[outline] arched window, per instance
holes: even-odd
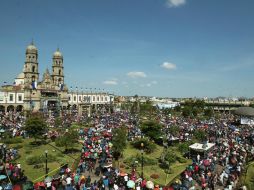
[[[32,66],[32,72],[35,72],[35,66]]]
[[[93,96],[93,101],[95,101],[95,96]]]
[[[61,68],[59,71],[59,75],[61,75]]]

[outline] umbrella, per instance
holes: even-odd
[[[45,187],[45,184],[42,182],[37,182],[34,186],[35,189],[39,189],[39,187]]]
[[[0,133],[4,133],[6,131],[4,129],[0,129]]]
[[[16,185],[13,186],[13,190],[21,190],[21,186],[16,184]]]
[[[209,160],[204,160],[204,162],[203,162],[205,166],[209,166],[210,164]]]
[[[0,180],[6,179],[8,177],[5,175],[0,175]]]
[[[6,184],[8,185],[3,189],[8,190],[12,190],[12,184],[8,183],[10,184]]]
[[[146,186],[148,189],[154,189],[154,183],[151,181],[147,181]]]
[[[33,184],[31,181],[27,181],[27,182],[23,184],[23,190],[33,190],[34,189]]]
[[[52,181],[52,177],[49,177],[49,176],[45,178],[44,182],[47,183]]]
[[[191,187],[189,186],[191,185],[189,181],[185,180],[183,183],[183,186],[187,187]]]
[[[135,186],[135,182],[131,180],[130,179],[127,183],[127,187],[130,188],[134,188]]]
[[[180,190],[188,190],[188,188],[186,186],[182,185],[180,186]]]
[[[178,184],[174,184],[171,186],[175,189],[179,189],[180,185]]]
[[[54,180],[59,179],[60,179],[61,176],[59,174],[55,174],[53,177]]]
[[[230,172],[229,168],[226,168],[225,171],[227,174],[230,174]]]

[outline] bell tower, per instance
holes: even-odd
[[[24,75],[24,84],[28,86],[29,85],[31,85],[34,81],[36,84],[39,79],[38,64],[38,51],[32,40],[30,45],[26,48],[26,56],[25,63],[23,71]]]
[[[64,72],[63,61],[63,57],[61,53],[58,48],[56,52],[54,52],[53,56],[52,60],[53,58],[52,71],[52,76],[51,74],[53,81],[53,83],[58,86],[63,85],[64,83]]]

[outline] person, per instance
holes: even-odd
[[[68,187],[69,184],[70,186],[72,182],[72,179],[69,175],[66,179],[66,183]]]
[[[197,162],[200,163],[200,155],[198,153],[197,158]]]

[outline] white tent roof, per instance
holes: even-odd
[[[191,145],[188,147],[194,150],[203,152],[208,150],[212,148],[215,144],[213,143],[207,143],[204,147],[204,144],[199,143],[195,143]]]

